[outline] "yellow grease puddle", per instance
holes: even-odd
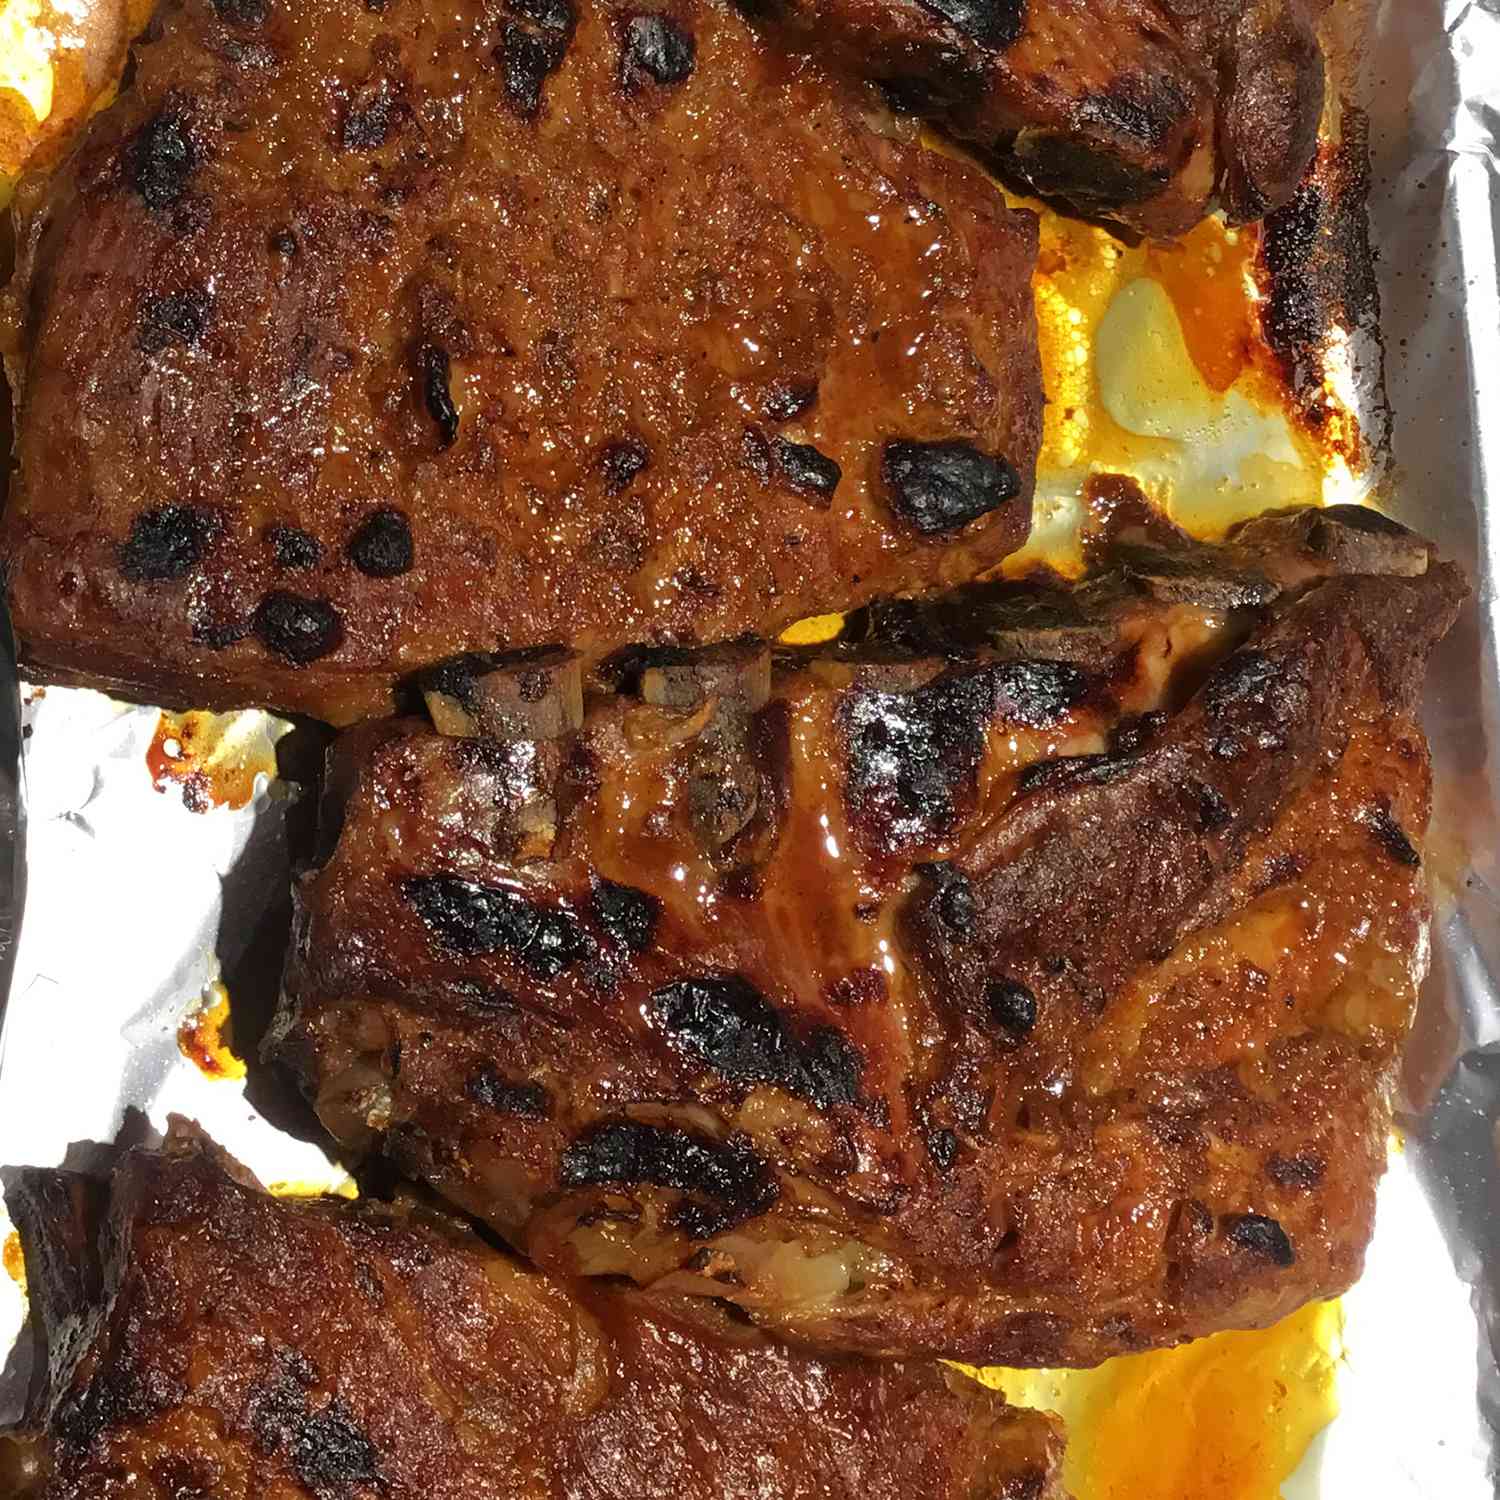
[[[19,1233],[13,1229],[5,1237],[0,1253],[0,1262],[6,1273],[24,1294],[27,1289],[27,1280],[25,1262]]]
[[[201,1004],[182,1023],[178,1031],[178,1048],[205,1076],[216,1079],[240,1079],[246,1075],[246,1063],[233,1052],[229,994],[223,983],[215,982],[207,990]]]
[[[146,758],[148,771],[158,792],[179,787],[184,804],[190,811],[204,812],[216,807],[242,808],[253,798],[257,776],[277,777],[276,742],[290,726],[255,710],[216,714],[202,710],[176,714],[162,712]]]
[[[1023,1371],[961,1367],[1017,1405],[1053,1410],[1063,1419],[1068,1439],[1062,1479],[1073,1500],[1276,1500],[1317,1434],[1337,1415],[1336,1376],[1342,1353],[1343,1318],[1338,1302],[1309,1305],[1268,1330],[1224,1333],[1171,1350],[1120,1358],[1088,1371]]]
[[[354,1202],[359,1198],[358,1186],[352,1178],[346,1176],[330,1185],[325,1181],[295,1179],[274,1181],[266,1184],[266,1191],[273,1196],[287,1198],[326,1197],[331,1196]]]

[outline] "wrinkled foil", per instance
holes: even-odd
[[[1346,1299],[1340,1411],[1283,1490],[1287,1500],[1480,1500],[1495,1495],[1500,1437],[1500,651],[1500,516],[1485,507],[1490,473],[1500,476],[1500,188],[1495,145],[1500,112],[1500,0],[1376,0],[1357,93],[1370,118],[1372,239],[1377,246],[1392,460],[1379,500],[1468,568],[1477,598],[1434,661],[1425,713],[1437,775],[1437,805],[1428,863],[1434,886],[1433,963],[1408,1057],[1401,1102],[1404,1142],[1381,1189],[1377,1226],[1364,1277]],[[317,1191],[346,1180],[286,1100],[260,1096],[262,1081],[206,1076],[178,1045],[183,1019],[217,981],[229,987],[241,1051],[272,1005],[289,913],[287,818],[297,810],[297,787],[261,777],[247,806],[190,812],[175,785],[157,789],[146,764],[159,716],[85,691],[48,689],[25,702],[29,892],[0,1047],[0,1163],[91,1167],[102,1161],[106,1143],[162,1128],[170,1112],[191,1115],[267,1182]],[[32,1357],[20,1287],[0,1274],[0,1422],[19,1415]]]

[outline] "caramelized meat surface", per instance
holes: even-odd
[[[373,1203],[272,1198],[192,1132],[177,1127],[163,1151],[130,1153],[107,1188],[46,1171],[24,1176],[16,1208],[52,1354],[28,1492],[52,1500],[175,1500],[211,1495],[217,1500],[648,1500],[655,1496],[708,1500],[907,1500],[1058,1500],[1059,1435],[1049,1417],[1008,1409],[1000,1397],[951,1372],[789,1352],[702,1299],[666,1299],[590,1288],[577,1293],[500,1255],[443,1215]],[[89,1296],[47,1286],[81,1242],[96,1260]]]
[[[411,720],[357,730],[332,750],[323,862],[304,876],[274,1051],[298,1073],[322,1120],[346,1148],[381,1150],[549,1266],[734,1300],[766,1326],[823,1347],[1015,1364],[1080,1364],[1233,1326],[1259,1325],[1350,1285],[1362,1260],[1390,1119],[1388,1092],[1424,965],[1426,908],[1421,866],[1430,772],[1413,705],[1428,650],[1452,622],[1464,585],[1424,542],[1369,511],[1328,511],[1259,520],[1222,547],[1120,541],[1110,571],[1073,591],[981,585],[941,604],[874,610],[834,646],[766,659],[754,650],[639,659],[578,715],[539,714],[558,733],[527,736],[493,708],[524,664],[471,662],[430,686],[435,712],[466,699],[447,736]]]
[[[390,710],[394,682],[453,652],[567,643],[594,657],[632,641],[698,643],[759,631],[884,592],[953,585],[998,561],[1025,539],[1042,406],[1030,285],[1036,228],[975,171],[867,127],[876,102],[834,83],[814,61],[782,54],[714,0],[671,0],[646,10],[591,0],[462,0],[437,12],[419,0],[231,4],[179,0],[140,45],[132,87],[94,125],[66,170],[23,191],[11,376],[18,395],[17,478],[0,532],[14,620],[30,673],[193,706],[267,705],[344,722]]]
[[[1218,203],[1235,220],[1256,219],[1287,201],[1312,157],[1324,98],[1324,62],[1316,28],[1327,0],[740,0],[747,12],[783,31],[789,41],[881,85],[896,106],[928,118],[989,161],[1012,182],[1094,218],[1108,219],[1143,233],[1169,237],[1186,231]]]

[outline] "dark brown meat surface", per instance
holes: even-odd
[[[589,0],[460,0],[437,11],[419,0],[183,1],[168,4],[138,51],[134,81],[54,178],[22,189],[8,365],[19,400],[16,479],[0,532],[13,616],[30,674],[188,706],[268,705],[344,722],[391,710],[393,683],[453,651],[566,643],[594,657],[631,641],[696,643],[756,632],[887,592],[952,585],[997,562],[1025,539],[1042,404],[1030,288],[1035,219],[1009,209],[980,172],[866,127],[875,102],[830,80],[815,61],[784,55],[714,0],[671,0],[647,10]]]
[[[1109,219],[1138,232],[1167,238],[1187,231],[1218,204],[1235,220],[1254,220],[1287,202],[1314,153],[1325,88],[1324,61],[1316,27],[1328,0],[742,0],[745,9],[798,48],[806,47],[839,69],[880,84],[895,104],[933,121],[1017,184],[1093,218]]]
[[[1426,907],[1420,852],[1430,804],[1427,751],[1412,710],[1427,651],[1452,622],[1464,585],[1424,542],[1369,511],[1298,512],[1249,524],[1228,547],[1119,541],[1112,571],[1073,591],[979,585],[940,605],[875,610],[860,641],[780,657],[771,678],[754,655],[641,663],[619,696],[591,698],[580,729],[534,739],[494,718],[490,737],[445,737],[412,720],[356,730],[332,751],[321,865],[304,875],[274,1052],[296,1071],[326,1126],[350,1150],[380,1149],[549,1266],[730,1298],[767,1326],[819,1346],[1012,1364],[1080,1364],[1229,1327],[1259,1325],[1350,1285],[1361,1265],[1390,1122],[1389,1090],[1424,964]],[[472,662],[430,699],[444,715],[501,712],[506,669]]]
[[[937,1366],[892,1366],[789,1352],[702,1299],[667,1299],[595,1288],[574,1292],[492,1250],[444,1215],[374,1203],[272,1198],[192,1131],[178,1127],[163,1150],[129,1153],[109,1185],[81,1185],[56,1172],[28,1172],[16,1195],[27,1260],[48,1321],[75,1289],[51,1296],[47,1284],[84,1237],[98,1265],[83,1338],[55,1352],[29,1492],[47,1500],[563,1500],[911,1500],[1054,1500],[1061,1443],[1055,1424]],[[103,1240],[70,1210],[108,1198]]]

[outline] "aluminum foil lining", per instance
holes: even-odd
[[[1489,476],[1500,476],[1500,181],[1495,150],[1500,111],[1500,0],[1376,0],[1359,93],[1370,120],[1372,222],[1378,262],[1393,462],[1381,503],[1469,568],[1477,598],[1434,661],[1426,713],[1439,797],[1428,864],[1435,884],[1434,963],[1409,1055],[1402,1101],[1404,1140],[1381,1190],[1377,1227],[1364,1278],[1346,1299],[1339,1413],[1282,1491],[1288,1500],[1483,1500],[1496,1494],[1500,1462],[1500,664],[1500,514],[1486,507]],[[287,820],[300,794],[293,784],[257,776],[243,804],[195,812],[181,782],[160,774],[159,714],[84,691],[48,689],[25,702],[29,891],[13,989],[0,1038],[0,1163],[91,1166],[104,1143],[187,1113],[270,1183],[336,1189],[346,1176],[284,1111],[269,1106],[232,1064],[206,1068],[187,1021],[228,983],[236,1017],[272,1001],[287,916]],[[31,1359],[20,1286],[0,1274],[0,1422],[18,1415]],[[234,733],[274,739],[277,722],[247,714]],[[1366,411],[1365,432],[1378,432],[1383,417]]]

